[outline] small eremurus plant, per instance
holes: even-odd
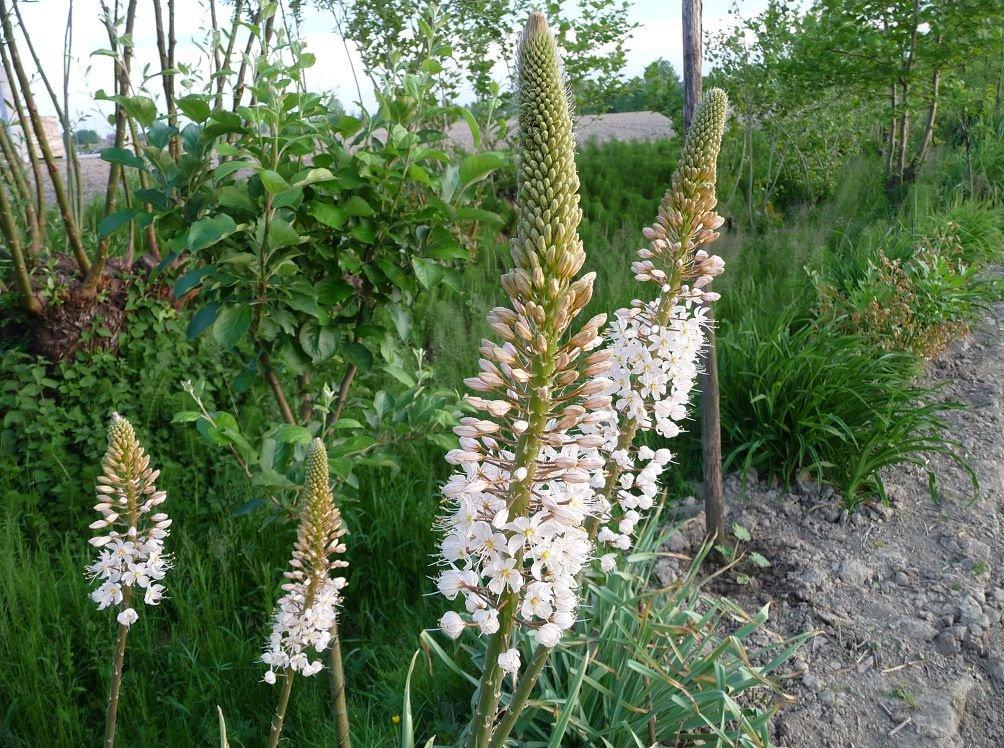
[[[482,342],[481,373],[465,383],[478,394],[467,401],[485,417],[464,419],[456,430],[461,446],[447,455],[449,462],[462,468],[443,488],[451,508],[444,520],[443,563],[448,567],[438,578],[438,588],[450,601],[462,594],[471,622],[451,611],[441,619],[442,630],[455,639],[470,625],[490,637],[475,710],[469,730],[470,747],[503,746],[552,649],[574,622],[578,598],[578,575],[591,556],[592,542],[584,521],[594,513],[592,485],[604,460],[595,453],[603,439],[581,428],[608,418],[610,382],[601,377],[609,365],[609,353],[595,350],[603,342],[598,334],[607,317],[598,314],[573,335],[569,327],[591,298],[594,273],[576,279],[586,257],[576,229],[581,219],[570,108],[556,46],[543,14],[533,13],[521,35],[516,72],[519,108],[517,220],[511,251],[515,268],[501,279],[512,306],[493,309],[487,321],[503,343]],[[499,711],[504,675],[520,673],[520,654],[513,641],[518,626],[530,631],[537,644],[534,656],[518,680],[504,716]]]
[[[289,570],[283,573],[289,581],[283,585],[284,595],[278,602],[268,647],[262,655],[262,661],[269,666],[264,678],[267,683],[276,684],[276,669],[280,671],[283,683],[279,704],[271,727],[269,745],[273,748],[278,744],[295,674],[310,676],[320,671],[323,666],[321,659],[310,660],[309,649],[319,654],[329,646],[338,647],[337,637],[332,635],[336,628],[340,592],[347,584],[343,576],[333,576],[333,572],[348,565],[345,561],[331,557],[345,552],[341,539],[345,532],[339,511],[335,505],[330,487],[326,447],[320,439],[314,439],[308,451],[300,522]]]
[[[657,222],[643,231],[651,246],[639,250],[640,259],[631,266],[638,281],[656,286],[659,292],[651,301],[634,300],[630,308],[618,310],[606,333],[613,364],[606,377],[613,381],[613,409],[610,420],[594,427],[604,438],[604,480],[599,503],[607,523],[598,530],[597,540],[622,551],[632,548],[631,536],[644,511],[651,510],[658,490],[657,479],[672,456],[668,449],[632,448],[636,435],[653,430],[664,438],[674,438],[680,431],[698,371],[699,355],[705,343],[706,305],[720,297],[706,288],[724,270],[724,261],[718,256],[708,254],[704,247],[718,238],[723,219],[715,211],[716,163],[722,140],[727,111],[727,96],[721,89],[712,89],[704,96],[688,134],[671,186],[661,201]],[[604,572],[615,568],[615,554],[609,552],[600,560]],[[648,463],[638,471],[636,457]]]
[[[133,606],[136,586],[143,590],[143,600],[148,605],[158,605],[165,589],[161,582],[170,566],[169,557],[164,553],[163,542],[168,535],[171,521],[165,513],[153,510],[166,500],[166,492],[156,490],[155,481],[160,472],[149,468],[149,458],[138,442],[131,424],[116,413],[112,417],[108,430],[108,446],[97,481],[98,504],[94,507],[102,516],[89,526],[104,533],[90,539],[90,544],[100,549],[98,558],[88,569],[88,575],[102,583],[90,594],[100,610],[114,606],[117,610],[118,634],[109,699],[106,714],[105,748],[114,746],[118,704],[127,635],[130,627],[139,617]]]

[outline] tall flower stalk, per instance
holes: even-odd
[[[100,532],[88,542],[99,550],[98,558],[87,569],[88,578],[99,581],[99,586],[90,595],[100,610],[111,607],[117,610],[118,635],[113,664],[112,680],[106,714],[105,748],[114,746],[119,698],[127,637],[130,627],[139,617],[134,607],[141,590],[145,605],[158,605],[165,590],[161,582],[170,566],[170,558],[165,554],[163,544],[172,522],[165,513],[154,510],[166,500],[166,492],[156,490],[155,481],[160,472],[149,467],[149,458],[138,442],[132,425],[116,413],[112,415],[107,434],[108,444],[96,486],[98,502],[93,508],[102,516],[89,527]]]
[[[439,591],[449,599],[464,598],[466,616],[450,610],[440,622],[445,633],[455,639],[470,627],[490,638],[468,741],[473,748],[503,745],[553,647],[574,623],[580,571],[591,557],[592,543],[584,522],[594,513],[594,476],[604,463],[596,452],[603,439],[582,430],[608,418],[610,382],[601,377],[609,366],[610,353],[597,350],[606,315],[597,315],[574,334],[569,327],[591,298],[594,273],[576,279],[586,257],[576,230],[581,217],[570,110],[557,49],[543,14],[533,13],[520,38],[516,71],[519,108],[517,223],[510,249],[515,267],[500,280],[511,302],[490,312],[488,323],[501,342],[483,341],[479,375],[465,381],[476,394],[467,400],[482,416],[463,419],[456,430],[461,446],[446,456],[459,470],[443,488],[449,511],[443,519],[442,572],[438,579]],[[518,680],[504,718],[498,717],[505,674],[516,678],[522,666],[514,635],[520,626],[537,641],[534,656]]]
[[[278,744],[295,675],[311,676],[320,671],[323,665],[321,658],[311,659],[311,653],[320,654],[330,645],[338,646],[331,633],[335,626],[341,590],[347,585],[344,577],[334,575],[335,571],[348,565],[344,560],[332,558],[334,554],[344,554],[345,547],[341,540],[345,531],[330,488],[326,447],[320,439],[314,439],[308,452],[300,522],[289,569],[284,574],[288,581],[283,586],[284,595],[278,602],[268,646],[260,659],[269,667],[263,679],[270,684],[277,683],[277,671],[282,680],[280,700],[270,730],[269,747],[273,748]]]
[[[620,551],[631,549],[634,528],[655,500],[658,478],[673,456],[668,449],[633,448],[637,434],[653,430],[666,439],[679,434],[698,372],[700,352],[706,343],[707,305],[720,297],[707,287],[724,269],[723,259],[707,252],[706,246],[718,238],[723,219],[716,212],[716,164],[725,125],[728,101],[725,92],[713,88],[704,96],[688,135],[669,189],[661,202],[656,223],[642,232],[651,245],[639,251],[639,259],[631,266],[637,280],[659,290],[649,301],[634,300],[629,308],[617,310],[614,321],[605,332],[613,365],[607,376],[613,383],[611,390],[614,405],[610,419],[593,427],[605,439],[601,451],[606,457],[599,503],[606,520],[598,529],[597,541]],[[617,553],[603,554],[600,564],[605,572],[614,569]]]

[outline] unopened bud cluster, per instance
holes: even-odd
[[[100,610],[112,606],[122,607],[117,616],[120,625],[129,626],[139,618],[131,604],[133,587],[142,588],[144,603],[155,606],[160,602],[165,589],[161,583],[171,563],[164,551],[164,539],[168,536],[171,521],[165,513],[154,510],[166,500],[166,493],[156,489],[155,482],[160,472],[149,467],[149,458],[138,442],[131,424],[116,413],[112,417],[108,432],[108,447],[102,462],[102,472],[97,479],[97,497],[99,502],[94,508],[102,517],[90,524],[90,528],[102,532],[88,541],[99,550],[98,558],[86,569],[90,578],[99,580],[100,584],[90,595]]]
[[[333,576],[336,569],[347,567],[347,562],[331,557],[346,550],[341,540],[344,530],[339,512],[334,503],[329,484],[327,452],[322,441],[315,438],[308,453],[301,516],[289,570],[284,573],[288,581],[282,588],[285,594],[278,602],[268,646],[261,659],[269,667],[264,678],[267,683],[276,683],[276,670],[290,669],[307,676],[317,673],[323,667],[320,659],[311,660],[312,652],[319,655],[331,642],[331,630],[336,618],[341,591],[347,584],[343,576]]]

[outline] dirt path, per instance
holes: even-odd
[[[747,586],[731,586],[726,592],[751,610],[771,601],[769,626],[782,636],[817,631],[793,663],[800,675],[787,682],[787,690],[798,698],[775,719],[775,741],[784,747],[876,748],[886,746],[977,748],[1004,746],[1004,377],[1004,303],[1000,303],[980,329],[928,366],[928,380],[945,386],[944,398],[970,404],[971,409],[949,414],[953,434],[966,446],[981,485],[975,504],[967,475],[944,458],[933,460],[942,502],[933,503],[923,469],[905,465],[889,471],[886,481],[893,507],[871,507],[848,517],[828,490],[807,483],[791,493],[758,485],[743,488],[734,476],[726,481],[731,518],[751,531],[755,548],[772,562]],[[704,520],[699,516],[685,525],[677,545],[691,548]]]

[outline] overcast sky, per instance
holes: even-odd
[[[107,131],[101,110],[93,101],[93,94],[100,88],[111,89],[111,59],[104,56],[91,56],[91,51],[109,46],[106,32],[100,20],[98,0],[73,0],[74,63],[71,71],[70,110],[75,120],[83,120],[80,125]],[[631,16],[639,25],[628,44],[626,74],[637,75],[653,60],[664,57],[679,71],[682,63],[680,0],[637,0],[632,2]],[[358,96],[348,61],[350,56],[358,71],[360,65],[357,53],[350,47],[348,54],[337,33],[331,16],[310,9],[301,27],[308,47],[317,56],[317,63],[308,74],[312,90],[331,90],[351,109]],[[62,87],[63,41],[70,0],[21,1],[26,23],[43,64],[57,88]],[[196,65],[204,58],[198,46],[202,27],[209,17],[205,0],[176,0],[177,13],[178,61]],[[140,2],[136,25],[134,71],[147,64],[156,69],[156,43],[151,2]],[[715,30],[727,25],[732,0],[704,0],[704,30]],[[766,5],[766,0],[740,0],[739,5],[744,16],[756,13]],[[43,95],[37,95],[42,114],[54,114],[52,107]],[[372,93],[363,80],[363,102],[368,105],[372,102]],[[223,14],[228,8],[218,2]]]

